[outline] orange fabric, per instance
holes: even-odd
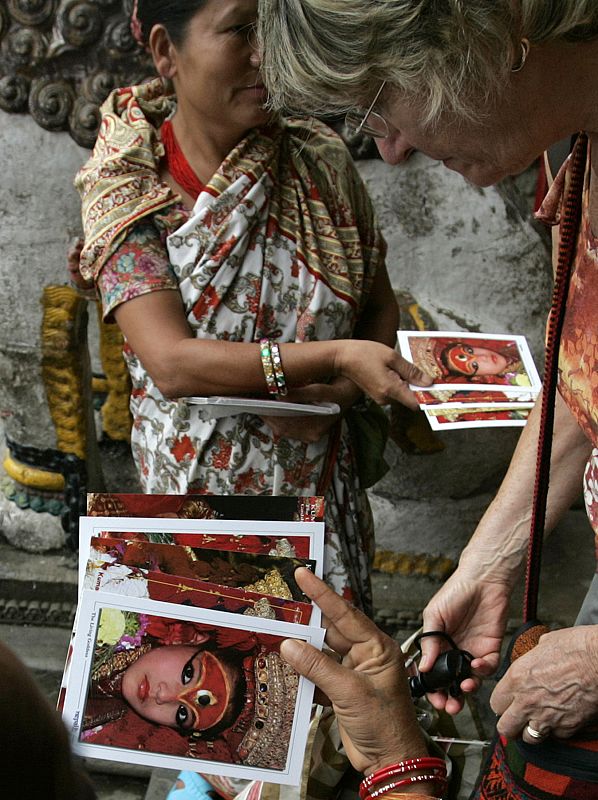
[[[546,771],[531,764],[526,764],[524,777],[526,782],[539,789],[551,792],[553,794],[563,794],[570,784],[570,777],[559,775],[556,773]]]

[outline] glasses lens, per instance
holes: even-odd
[[[376,138],[386,138],[389,133],[388,126],[385,119],[381,115],[371,110],[366,119],[367,110],[356,109],[347,113],[345,120],[346,125],[350,134],[355,135],[361,134]]]

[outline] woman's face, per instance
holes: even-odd
[[[497,375],[502,373],[508,365],[508,361],[505,356],[495,351],[481,347],[473,347],[463,344],[458,344],[448,349],[446,359],[447,365],[450,370],[467,376],[484,375]]]
[[[521,173],[552,143],[559,140],[561,134],[548,129],[549,122],[542,122],[546,115],[538,114],[536,119],[530,114],[536,110],[533,103],[525,103],[520,96],[521,90],[517,89],[491,110],[481,109],[481,113],[486,114],[483,123],[459,122],[442,118],[434,128],[424,127],[420,113],[414,104],[405,102],[397,93],[390,90],[383,92],[380,105],[376,107],[387,121],[390,131],[389,138],[375,140],[379,150],[386,163],[397,164],[405,161],[412,150],[416,149],[462,175],[474,185],[489,186],[508,176]]]
[[[187,28],[184,40],[178,47],[171,45],[171,62],[167,76],[173,79],[180,109],[191,112],[190,119],[201,120],[207,127],[212,123],[218,129],[228,129],[234,135],[241,135],[254,126],[265,123],[268,117],[263,107],[267,95],[259,73],[260,61],[255,45],[253,31],[257,18],[257,0],[209,0],[192,18]]]
[[[220,661],[215,654],[189,646],[166,646],[154,648],[128,667],[123,676],[122,695],[129,705],[141,716],[155,723],[179,729],[183,732],[201,731],[229,722],[234,711],[236,690],[239,682],[239,675],[234,668]]]

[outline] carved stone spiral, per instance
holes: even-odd
[[[78,97],[75,101],[73,107],[69,120],[71,136],[81,147],[92,148],[96,138],[100,122],[100,112],[97,104],[89,101],[82,97]]]
[[[6,34],[8,30],[10,25],[10,21],[5,7],[0,5],[0,42]]]
[[[9,75],[0,78],[0,108],[5,111],[11,113],[20,113],[27,110],[30,83],[25,77],[16,75]]]
[[[47,50],[47,37],[39,31],[30,28],[14,27],[8,33],[2,45],[2,55],[6,62],[17,67],[33,67],[40,63],[44,58]]]
[[[114,72],[100,71],[101,72],[93,73],[86,78],[82,86],[82,92],[87,100],[98,105],[103,102],[111,91],[119,85]]]
[[[64,79],[55,80],[51,78],[43,78],[33,82],[29,98],[29,109],[32,116],[39,125],[47,130],[53,131],[62,130],[68,127],[68,123],[75,99],[75,93],[73,87]]]
[[[124,6],[123,0],[89,0],[92,4],[104,9],[108,10],[112,7],[119,6]],[[130,17],[130,11],[129,14]]]
[[[109,56],[116,59],[135,54],[140,50],[131,32],[129,20],[118,19],[107,26],[103,39],[103,43]]]
[[[93,43],[99,38],[103,26],[102,14],[99,8],[89,2],[82,2],[78,0],[63,0],[58,12],[58,26],[66,42],[75,48],[80,48]]]
[[[54,9],[54,0],[7,0],[7,7],[13,19],[24,26],[36,26],[45,24],[51,19]]]

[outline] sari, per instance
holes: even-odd
[[[85,245],[80,262],[83,276],[96,278],[126,238],[143,221],[168,217],[164,240],[190,328],[196,337],[256,343],[264,336],[280,342],[302,342],[352,337],[378,268],[383,262],[386,250],[367,194],[346,148],[337,135],[315,120],[273,120],[268,126],[254,129],[232,150],[201,193],[189,217],[180,212],[180,198],[159,178],[159,163],[164,154],[158,127],[177,108],[175,99],[165,94],[160,81],[116,91],[105,101],[99,137],[91,159],[75,179],[82,196]],[[350,435],[344,419],[322,440],[309,444],[275,435],[261,417],[247,413],[213,419],[199,406],[165,398],[128,345],[124,353],[132,380],[131,410],[133,415],[132,449],[145,493],[326,495],[325,577],[336,590],[369,612],[371,605],[369,574],[373,545],[373,526],[367,496],[360,487]]]

